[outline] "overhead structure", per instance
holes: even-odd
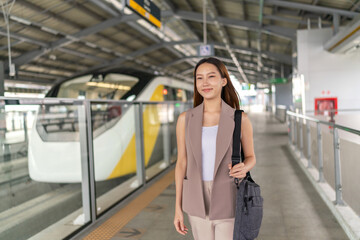
[[[348,26],[345,27],[330,39],[324,44],[324,48],[328,51],[332,53],[341,54],[346,54],[360,51],[360,18],[359,18]]]
[[[15,67],[13,63],[12,64],[11,52],[10,33],[10,29],[9,18],[11,10],[15,2],[15,0],[9,0],[4,1],[1,1],[0,3],[3,17],[6,25],[7,35],[7,39],[8,57],[9,75],[12,76],[16,75],[15,74]]]
[[[192,81],[192,70],[198,60],[197,49],[203,39],[204,22],[203,0],[160,0],[146,1],[128,0],[124,1],[114,0],[99,0],[77,1],[56,0],[46,1],[17,0],[8,16],[9,23],[11,27],[9,36],[4,19],[0,19],[0,61],[4,62],[4,74],[7,81],[27,81],[50,85],[69,77],[95,70],[100,71],[116,67],[129,67],[144,70],[152,73],[173,76],[184,81]],[[341,34],[345,34],[341,29],[359,16],[360,8],[359,1],[335,0],[312,1],[298,0],[285,1],[281,0],[207,0],[208,4],[206,20],[206,43],[213,47],[214,55],[224,60],[231,75],[244,82],[255,83],[259,82],[268,83],[273,79],[290,76],[292,69],[292,44],[296,37],[296,30],[311,27],[332,27],[340,31],[331,41],[341,41]],[[140,14],[136,13],[125,5],[132,6],[144,2]],[[338,49],[353,38],[349,37],[331,51],[344,51]],[[151,10],[151,6],[157,6],[161,17]],[[10,61],[15,64],[15,76],[9,67]],[[343,49],[356,47],[357,45],[346,45]],[[139,14],[146,16],[146,21]],[[9,54],[13,58],[9,61]]]

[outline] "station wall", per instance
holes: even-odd
[[[360,109],[360,52],[345,54],[335,54],[327,52],[323,47],[324,43],[332,37],[332,28],[323,29],[297,30],[297,37],[298,70],[300,75],[302,74],[304,78],[305,92],[305,113],[314,112],[315,98],[324,98],[337,97],[338,105],[338,109]]]

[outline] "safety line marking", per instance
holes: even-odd
[[[171,184],[174,182],[175,174],[175,169],[172,170],[147,189],[136,198],[118,212],[89,234],[82,240],[109,240],[125,226],[129,222],[146,207],[159,195]]]

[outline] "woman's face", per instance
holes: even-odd
[[[197,68],[196,75],[196,86],[197,90],[201,96],[205,99],[213,99],[219,97],[221,97],[221,93],[222,87],[226,85],[227,83],[227,79],[225,78],[221,78],[221,77],[220,73],[215,65],[208,63],[203,63]]]

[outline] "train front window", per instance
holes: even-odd
[[[109,99],[118,100],[122,98],[126,93],[130,91],[133,86],[140,80],[133,76],[123,74],[111,73],[104,76],[100,75],[87,75],[83,76],[64,82],[60,87],[57,97],[61,98],[96,99]]]

